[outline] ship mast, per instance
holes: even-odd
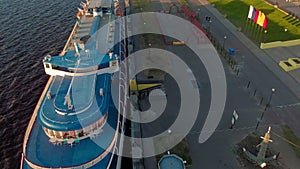
[[[78,50],[77,45],[78,44],[74,43],[75,49],[77,49],[76,51],[78,58],[77,62],[76,63],[76,68],[74,73],[74,77],[73,75],[71,82],[69,86],[68,91],[65,97],[64,105],[68,104],[68,110],[72,110],[73,108],[72,102],[70,96],[71,89],[74,81],[75,75],[78,69],[80,62],[80,54]]]

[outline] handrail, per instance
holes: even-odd
[[[68,39],[65,46],[64,47],[62,51],[59,55],[62,56],[66,53],[66,50],[69,44],[72,37],[76,30],[79,25],[78,26],[78,21],[77,21],[74,26]]]
[[[118,132],[115,132],[115,133],[114,137],[112,141],[106,150],[101,154],[97,157],[87,162],[80,165],[69,167],[60,167],[60,169],[71,169],[84,167],[85,168],[92,166],[100,161],[104,158],[106,157],[106,155],[110,153],[115,144],[117,137]],[[46,169],[52,169],[52,167],[46,167],[40,166],[31,162],[24,156],[24,158],[28,165],[33,168]]]
[[[28,125],[27,129],[26,129],[23,141],[23,150],[21,162],[21,168],[23,168],[23,160],[27,158],[25,156],[26,154],[26,150],[28,139],[30,135],[31,131],[36,119],[37,113],[37,112],[48,89],[51,83],[53,76],[50,76],[45,87],[43,91],[35,108]],[[67,42],[62,51],[60,54],[61,56],[64,55],[71,39],[74,33],[75,32],[78,25],[78,22],[76,22],[68,39]]]
[[[115,168],[120,169],[121,167],[121,160],[123,152],[123,147],[124,137],[125,133],[124,128],[126,117],[126,112],[127,94],[128,94],[126,89],[127,87],[128,76],[127,73],[127,59],[124,59],[123,62],[124,68],[124,72],[122,71],[122,67],[120,67],[119,74],[119,83],[123,82],[122,83],[124,84],[119,84],[119,90],[121,91],[122,88],[120,87],[123,87],[124,96],[123,101],[119,100],[119,105],[123,104],[122,105],[123,117],[121,127],[121,132],[122,134],[120,139],[119,156],[117,162],[117,167]],[[121,26],[122,25],[124,25],[126,21],[124,19],[123,23],[124,22],[123,24],[121,22]],[[121,53],[123,52],[124,58],[126,57],[123,51],[121,51]],[[120,43],[120,44],[121,45],[123,43]],[[121,111],[121,109],[118,110]],[[122,65],[121,63],[120,66]],[[122,77],[123,74],[123,79]],[[121,41],[121,37],[120,40]],[[120,96],[120,93],[119,94]]]
[[[35,108],[32,116],[30,120],[27,128],[25,134],[23,143],[26,143],[24,144],[23,145],[23,151],[25,157],[26,154],[26,146],[28,145],[26,145],[30,134],[34,123],[36,119],[37,113],[39,108],[50,85],[53,77],[51,76],[48,81],[37,104]]]

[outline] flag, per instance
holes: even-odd
[[[251,14],[251,19],[254,20],[257,9],[255,8],[253,8],[252,15]]]
[[[257,24],[261,26],[262,28],[265,20],[265,14],[262,12],[260,12],[257,20]]]
[[[251,16],[253,15],[253,11],[255,8],[251,5],[250,5],[248,14],[248,18],[250,19],[254,18]]]
[[[264,22],[262,27],[264,28],[262,29],[266,29],[266,28],[268,24],[268,20],[266,14],[265,17]]]
[[[258,10],[255,11],[254,22],[257,23],[258,18],[261,12]]]

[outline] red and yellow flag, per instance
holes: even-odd
[[[256,10],[256,12],[254,18],[254,22],[257,23],[257,21],[261,12],[262,11]]]
[[[264,28],[262,29],[266,29],[266,28],[268,24],[268,20],[266,14],[265,17],[264,22],[262,27]]]
[[[264,13],[262,12],[260,12],[257,20],[257,24],[261,26],[262,27],[264,23],[265,18],[266,18]]]

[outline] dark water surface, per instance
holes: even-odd
[[[49,1],[39,0],[0,0],[0,169],[12,169],[19,168],[20,164],[21,153],[24,134],[27,126],[37,102],[49,77],[44,72],[42,61],[43,56],[47,54],[56,55],[62,50],[75,23],[76,17],[75,17],[80,0],[53,0]]]

